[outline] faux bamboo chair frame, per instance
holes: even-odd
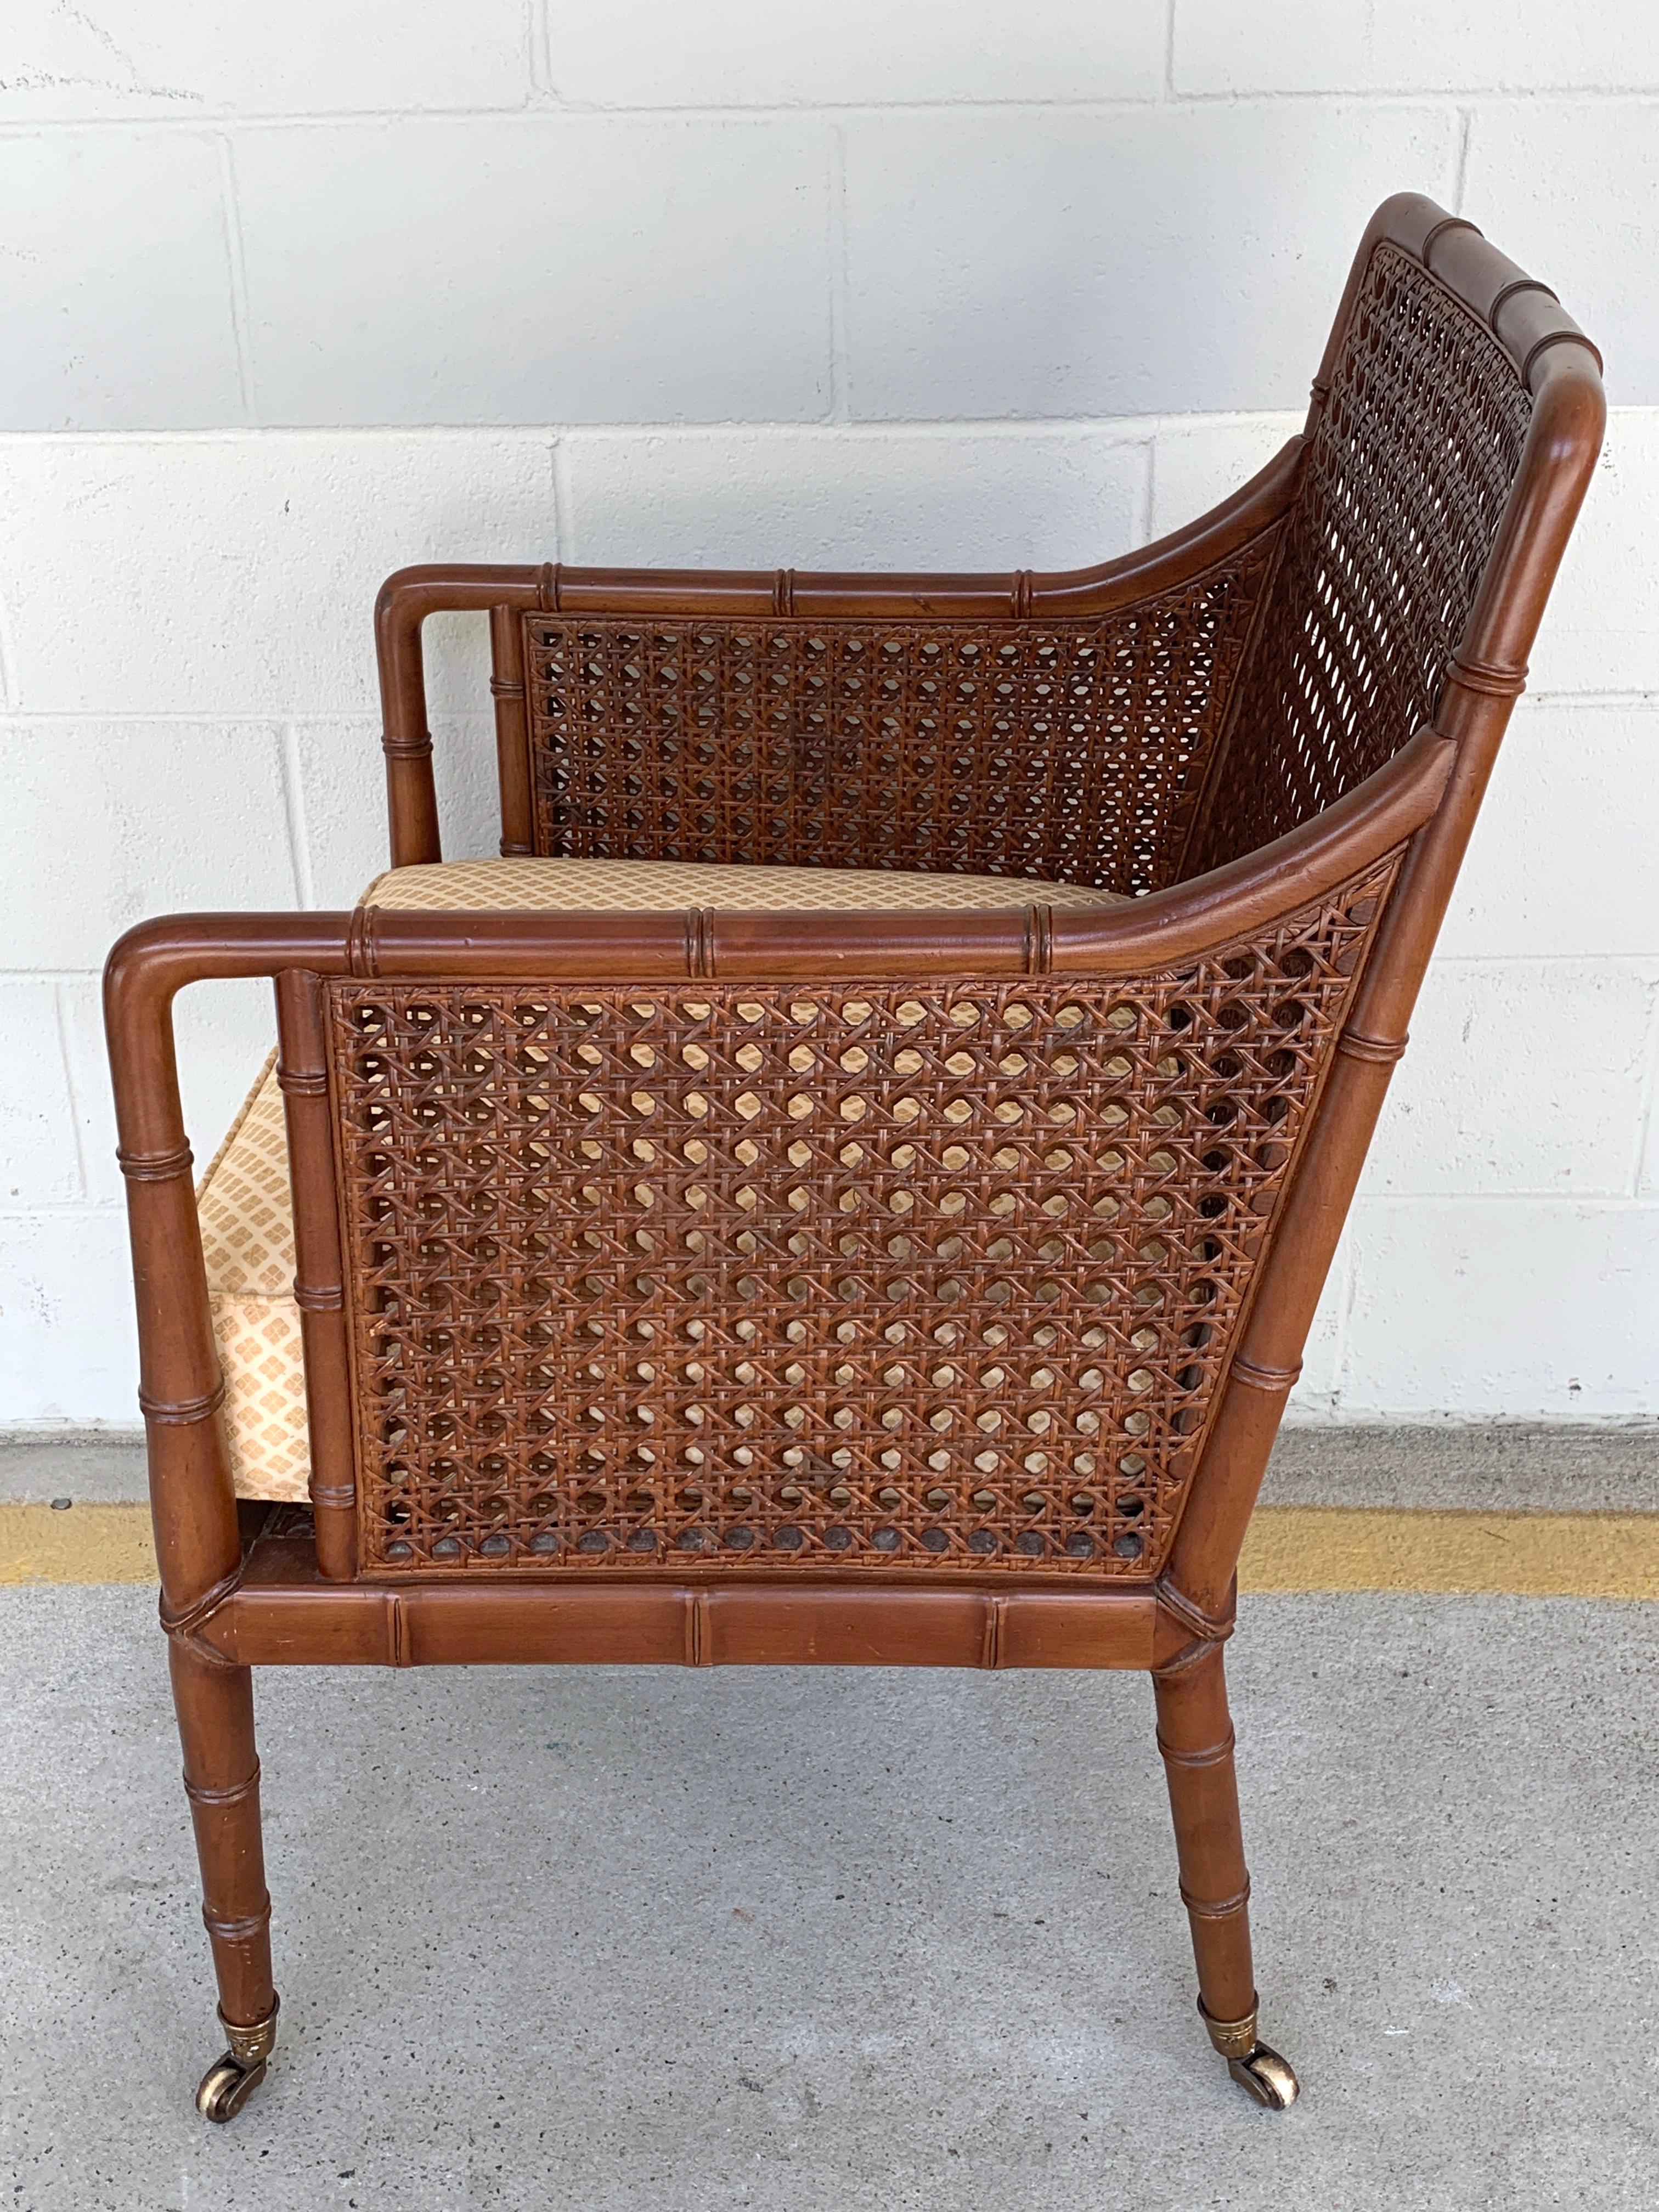
[[[1063,577],[723,575],[501,567],[403,571],[377,608],[394,864],[440,859],[420,625],[440,609],[490,616],[505,852],[968,869],[1097,882],[1139,895],[1103,908],[971,913],[346,913],[179,917],[139,926],[111,954],[106,1007],[131,1219],[158,1561],[228,2052],[203,2086],[204,2110],[227,2118],[261,2075],[275,2023],[248,1669],[262,1664],[555,1662],[1131,1667],[1152,1674],[1206,2023],[1239,2079],[1265,2104],[1295,2095],[1291,2070],[1259,2041],[1222,1656],[1245,1528],[1395,1060],[1601,433],[1600,359],[1553,300],[1463,223],[1409,196],[1386,203],[1362,240],[1302,434],[1231,501],[1143,553]],[[661,1354],[663,1257],[628,1206],[683,1206],[697,1177],[711,1236],[670,1285],[763,1411],[799,1399],[794,1487],[719,1472],[663,1473],[673,1422],[620,1470],[580,1474],[581,1382],[534,1370],[574,1443],[549,1444],[541,1516],[479,1497],[484,1437],[504,1419],[477,1395],[438,1474],[416,1462],[418,1309],[450,1295],[417,1256],[449,1170],[418,1164],[439,1099],[471,1101],[495,1164],[474,1179],[513,1328],[562,1300],[579,1325]],[[192,981],[270,976],[289,1142],[313,1460],[311,1525],[236,1503],[173,1051],[171,1000]],[[981,1195],[1000,1177],[1017,1233],[934,1266],[861,1255],[836,1290],[835,1209],[866,1182],[940,1191],[950,1139]],[[532,1200],[602,1156],[594,1280],[535,1260],[507,1200],[512,1104],[565,1064],[590,1083]],[[1120,699],[1163,684],[1185,652],[1203,659],[1203,682],[1166,714],[1162,787],[1085,788],[1049,737],[1054,688],[1118,670]],[[981,1492],[949,1438],[969,1337],[1011,1340],[1072,1359],[1018,1401],[1030,1437],[1066,1433],[1070,1458],[1037,1448]],[[1401,405],[1428,411],[1446,483],[1395,480],[1330,428],[1354,353],[1401,343],[1418,349]],[[938,662],[1005,675],[1003,722],[972,724],[1004,784],[1043,749],[1048,811],[951,806]],[[906,1351],[896,1421],[930,1419],[941,1486],[872,1427],[880,1321],[954,1301],[938,1382]],[[844,666],[892,668],[893,717],[859,720],[880,773],[859,807],[819,702]],[[1465,545],[1465,598],[1448,586],[1445,660],[1413,671],[1382,601],[1419,593],[1441,538]],[[1133,1190],[1135,1252],[1095,1262],[1066,1213],[1115,1174]],[[1487,520],[1456,511],[1463,448],[1513,446]],[[1080,1411],[1078,1345],[1099,1340],[1108,1415]],[[765,1209],[798,1177],[803,1234],[766,1244]],[[736,1210],[769,1173],[754,1134],[777,1152],[757,1243]],[[1474,348],[1488,419],[1446,392]],[[767,755],[766,684],[781,691],[782,767]],[[602,1510],[584,1540],[571,1494],[586,1479]],[[514,1399],[502,1464],[535,1444]],[[856,1375],[813,1304],[860,1340]],[[840,1452],[828,1409],[844,1382],[851,1441]],[[1327,520],[1296,536],[1314,471]],[[611,1408],[650,1420],[635,1381]],[[873,803],[908,775],[921,802]],[[710,707],[686,672],[713,670]]]

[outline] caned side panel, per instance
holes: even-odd
[[[1269,564],[1271,531],[1198,578],[1132,608],[1062,625],[1048,619],[994,623],[527,615],[523,617],[538,853],[556,856],[967,871],[1087,884],[1131,894],[1171,882]]]
[[[362,1563],[372,1571],[854,1567],[1146,1577],[1164,1556],[1255,1273],[1395,864],[1393,859],[1251,940],[1130,982],[1042,979],[895,984],[331,982],[329,1025],[356,1378]]]

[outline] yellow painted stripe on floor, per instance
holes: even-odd
[[[149,1510],[147,1504],[78,1503],[62,1511],[43,1504],[0,1504],[0,1584],[54,1583],[140,1583],[155,1581],[156,1572]]]
[[[1334,1507],[1267,1507],[1255,1515],[1241,1557],[1238,1583],[1244,1592],[1358,1591],[1373,1590],[1659,1599],[1659,1514],[1542,1514]]]
[[[1241,1560],[1239,1585],[1246,1594],[1387,1590],[1435,1594],[1501,1594],[1659,1600],[1659,1514],[1549,1514],[1288,1506],[1261,1508],[1255,1516]],[[45,1504],[0,1504],[0,1584],[147,1583],[156,1579],[149,1508],[133,1504],[78,1504],[62,1512]]]

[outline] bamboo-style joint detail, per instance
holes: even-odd
[[[708,908],[692,908],[685,914],[685,973],[692,979],[713,979],[717,972],[717,958],[714,937],[715,915]]]
[[[240,1804],[257,1796],[261,1778],[261,1769],[257,1759],[251,1772],[240,1782],[218,1788],[193,1783],[187,1771],[183,1777],[187,1798],[194,1805],[205,1808],[216,1808]]]
[[[1431,266],[1433,247],[1441,238],[1450,232],[1460,231],[1470,233],[1479,238],[1481,234],[1474,222],[1460,216],[1445,215],[1431,224],[1425,234],[1420,249],[1421,257],[1425,264]]]
[[[1184,1882],[1180,1886],[1181,1900],[1187,1911],[1196,1919],[1212,1921],[1224,1921],[1242,1914],[1248,1905],[1251,1892],[1251,1887],[1248,1877],[1241,1887],[1230,1896],[1218,1899],[1205,1899],[1193,1893]]]
[[[1449,657],[1448,669],[1452,679],[1467,690],[1491,696],[1512,699],[1524,693],[1528,672],[1525,667],[1515,668],[1475,659],[1457,651]]]
[[[1224,1614],[1211,1614],[1201,1608],[1164,1576],[1155,1584],[1159,1604],[1198,1641],[1194,1648],[1195,1658],[1206,1658],[1234,1633],[1235,1616],[1231,1607]],[[1160,1671],[1175,1671],[1184,1660],[1185,1654],[1176,1655]]]
[[[204,1904],[202,1917],[210,1936],[216,1942],[233,1946],[245,1946],[267,1936],[271,1917],[271,1904],[267,1893],[262,1904],[251,1911],[233,1917],[216,1914],[210,1905]]]
[[[380,973],[374,936],[374,909],[360,906],[351,914],[346,948],[347,970],[355,976],[373,978]]]
[[[1338,1052],[1350,1059],[1382,1065],[1391,1065],[1401,1059],[1407,1048],[1408,1039],[1403,1036],[1394,1039],[1374,1037],[1350,1027],[1343,1031],[1337,1046]]]
[[[1232,1757],[1236,1747],[1235,1734],[1231,1726],[1224,1736],[1215,1743],[1194,1749],[1184,1749],[1173,1745],[1160,1730],[1157,1736],[1158,1747],[1165,1762],[1188,1769],[1199,1769],[1220,1764]]]
[[[136,1153],[118,1146],[116,1157],[120,1171],[126,1181],[142,1182],[165,1182],[189,1177],[193,1164],[194,1154],[187,1143],[159,1152]]]
[[[1255,1362],[1239,1353],[1235,1355],[1230,1372],[1232,1380],[1252,1389],[1279,1395],[1288,1394],[1303,1371],[1300,1359],[1287,1364],[1274,1366]]]
[[[147,1422],[164,1426],[187,1427],[211,1419],[225,1403],[227,1384],[222,1373],[216,1385],[210,1390],[191,1399],[166,1400],[153,1396],[141,1387],[137,1394],[139,1408]]]
[[[240,1562],[237,1567],[184,1607],[176,1608],[170,1607],[164,1593],[159,1606],[159,1618],[163,1632],[170,1638],[189,1640],[197,1638],[211,1617],[233,1598],[241,1579],[243,1567]],[[216,1661],[223,1656],[215,1653]]]
[[[1035,975],[1048,975],[1053,970],[1053,908],[1046,904],[1033,904],[1026,909],[1025,969],[1027,973]]]

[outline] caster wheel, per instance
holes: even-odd
[[[198,2087],[196,2100],[198,2111],[210,2121],[221,2124],[230,2121],[240,2111],[264,2077],[267,2065],[263,2058],[246,2065],[228,2051],[209,2069]]]
[[[1229,2058],[1230,2075],[1262,2107],[1273,2110],[1286,2110],[1297,2099],[1300,2086],[1291,2066],[1278,2053],[1265,2045],[1257,2044],[1247,2055]]]

